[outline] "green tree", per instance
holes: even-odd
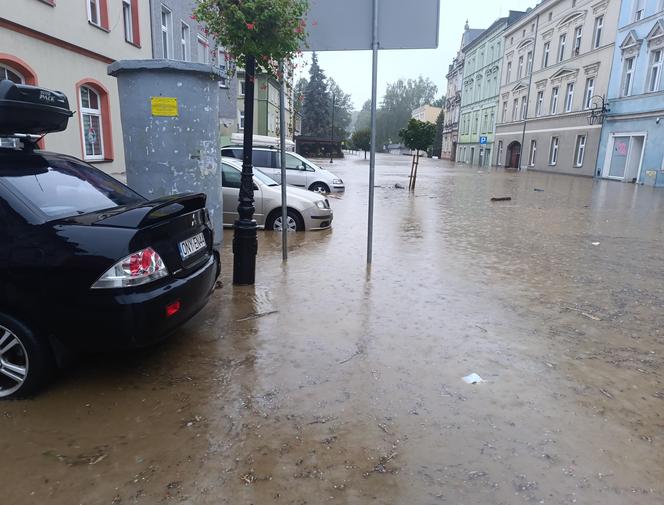
[[[351,95],[345,93],[332,78],[328,79],[329,92],[333,98],[334,106],[334,135],[335,139],[344,140],[348,138],[348,131],[350,127],[352,119],[352,100]]]
[[[359,112],[355,124],[355,130],[370,129],[371,109],[371,99],[364,102],[361,110]]]
[[[311,65],[309,71],[309,79],[305,88],[302,109],[302,133],[307,136],[328,138],[330,133],[330,129],[331,97],[329,93],[328,86],[324,72],[319,65],[316,53],[313,53]]]
[[[409,184],[409,189],[414,191],[416,182],[418,165],[419,163],[420,151],[426,151],[432,146],[436,132],[436,125],[411,118],[408,122],[408,126],[399,131],[399,136],[408,148],[415,151],[412,162],[410,179]]]
[[[445,99],[445,97],[443,96],[433,101],[431,104],[434,107],[443,108]]]
[[[436,132],[435,137],[433,142],[432,151],[433,156],[440,158],[442,154],[442,140],[444,124],[444,111],[441,110],[436,121]]]
[[[295,112],[301,113],[302,111],[304,97],[306,88],[308,81],[304,78],[300,78],[296,84],[294,88],[294,106]]]
[[[366,129],[358,130],[354,132],[351,138],[351,142],[354,149],[360,150],[364,151],[364,156],[366,161],[366,152],[370,149],[371,141],[371,130],[367,128]]]
[[[396,140],[399,136],[400,125],[406,124],[411,117],[413,110],[424,105],[432,102],[437,92],[437,87],[430,79],[421,77],[417,79],[399,80],[392,84],[388,84],[381,108],[381,112],[378,116],[377,139],[378,145],[384,144],[391,140]]]

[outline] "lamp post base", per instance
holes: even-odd
[[[256,259],[258,247],[257,236],[257,222],[253,220],[237,220],[234,224],[233,252],[234,256],[233,273],[233,285],[253,285],[255,282]]]

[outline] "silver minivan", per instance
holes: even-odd
[[[286,170],[287,184],[321,193],[342,192],[346,190],[342,179],[327,170],[321,168],[305,158],[294,152],[286,152]],[[255,147],[252,154],[253,165],[276,182],[281,183],[280,156],[280,151],[273,148],[265,148]],[[234,158],[242,161],[243,148],[239,146],[222,147],[222,156]]]

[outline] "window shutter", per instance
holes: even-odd
[[[133,37],[133,44],[139,47],[141,46],[140,36],[139,5],[139,0],[131,0],[132,25]]]
[[[109,30],[109,21],[107,0],[99,0],[100,22],[101,27],[105,29],[105,30]]]

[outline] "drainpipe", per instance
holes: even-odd
[[[524,120],[523,121],[523,127],[521,143],[520,165],[519,170],[520,172],[523,166],[523,157],[525,149],[525,138],[528,114],[531,92],[532,81],[534,72],[536,53],[537,41],[539,24],[540,14],[538,14],[536,20],[536,25],[534,37],[533,50],[533,57],[530,72],[528,86],[526,107]],[[525,166],[527,171],[529,159]]]

